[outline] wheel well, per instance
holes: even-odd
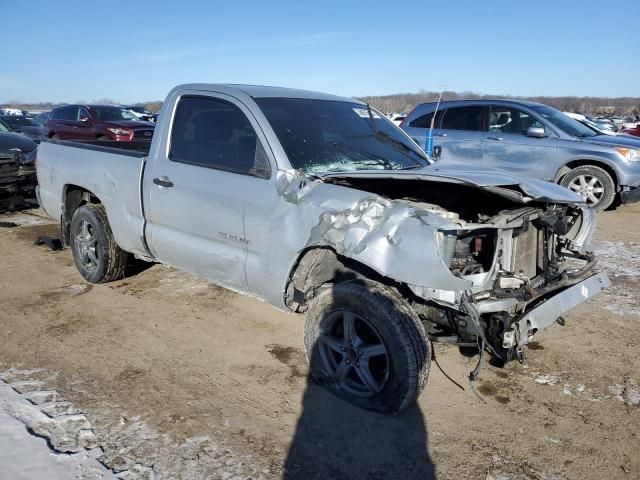
[[[606,171],[610,175],[613,180],[616,187],[618,186],[618,181],[617,176],[614,170],[609,166],[603,163],[591,160],[574,160],[564,165],[560,170],[555,181],[559,183],[562,178],[573,169],[577,167],[584,166],[592,166],[600,168]]]
[[[329,247],[311,247],[301,252],[291,271],[286,287],[285,298],[286,305],[293,310],[299,312],[305,311],[308,304],[323,288],[343,282],[358,279],[367,279],[376,281],[396,289],[401,293],[405,291],[407,287],[391,279],[380,274],[371,268],[357,261],[340,255]]]
[[[82,187],[74,185],[67,185],[64,190],[63,199],[63,205],[61,219],[61,230],[63,243],[68,246],[69,244],[71,221],[76,210],[81,206],[89,203],[93,204],[97,204],[101,203],[100,199],[88,190]]]

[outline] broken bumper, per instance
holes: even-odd
[[[519,349],[530,342],[534,334],[556,322],[556,320],[571,309],[593,297],[609,286],[610,282],[605,273],[597,273],[576,284],[569,287],[549,298],[521,317],[513,325],[513,341]]]

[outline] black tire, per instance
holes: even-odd
[[[103,135],[100,135],[96,137],[96,140],[101,141],[109,141],[109,138],[107,136]]]
[[[586,200],[589,205],[597,211],[602,211],[609,207],[614,201],[616,193],[616,186],[611,176],[603,169],[599,167],[590,165],[584,165],[571,170],[561,179],[560,184],[570,189],[579,194]]]
[[[54,140],[60,140],[60,139],[59,135],[55,134],[53,134],[50,138]]]
[[[78,208],[72,217],[70,241],[74,262],[81,275],[90,283],[103,283],[123,278],[127,264],[128,254],[119,247],[115,241],[109,224],[104,206],[100,204],[87,204]]]
[[[304,341],[312,377],[336,395],[359,407],[387,414],[397,414],[413,403],[422,391],[427,381],[431,358],[430,346],[422,323],[406,301],[394,290],[376,282],[356,280],[338,284],[321,292],[310,304],[306,316]],[[353,335],[346,334],[347,317],[353,318]],[[369,357],[371,353],[363,355],[363,350],[380,350],[380,342],[386,351]],[[368,388],[365,378],[373,379],[374,388]],[[346,338],[355,339],[352,346]]]

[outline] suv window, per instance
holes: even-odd
[[[526,135],[526,132],[529,127],[535,127],[544,128],[543,124],[523,111],[510,107],[492,105],[490,108],[489,123],[489,132]]]
[[[409,123],[409,127],[422,128],[431,128],[431,122],[433,117],[434,111],[429,113],[421,116],[415,119]],[[434,124],[434,128],[440,128],[440,123],[441,123],[444,110],[439,110]]]
[[[200,97],[182,97],[176,110],[171,140],[170,159],[177,162],[224,170],[266,178],[270,177],[270,166],[264,150],[250,122],[237,106],[223,100]]]
[[[484,111],[484,107],[480,106],[470,106],[466,107],[456,107],[447,109],[441,121],[441,129],[475,131],[484,131],[484,126],[483,117]]]
[[[77,121],[77,116],[78,108],[69,106],[70,107],[62,107],[54,110],[50,120],[58,120]]]
[[[77,121],[80,121],[81,118],[85,117],[90,119],[91,117],[89,113],[86,109],[81,107],[78,112]]]

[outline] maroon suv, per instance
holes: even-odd
[[[45,127],[45,134],[47,138],[60,139],[129,141],[134,140],[151,140],[155,125],[149,122],[139,121],[135,115],[120,107],[107,105],[69,105],[53,109]]]

